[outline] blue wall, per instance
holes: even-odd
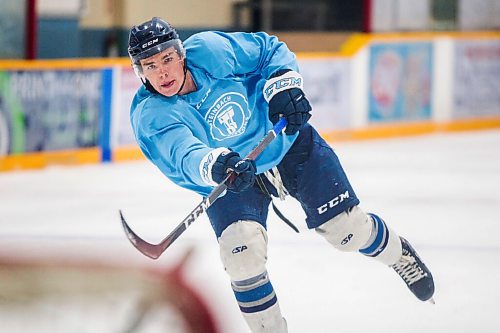
[[[43,59],[50,58],[71,58],[80,56],[80,36],[77,19],[49,18],[40,18],[38,24],[38,37],[37,58]]]
[[[41,59],[56,58],[97,57],[105,57],[109,56],[109,46],[114,43],[118,46],[118,56],[127,56],[127,48],[129,29],[124,28],[102,29],[81,29],[77,18],[40,18],[38,25],[38,37],[37,58]],[[182,40],[184,40],[193,34],[205,30],[210,30],[206,27],[198,27],[200,28],[178,29],[179,34]]]

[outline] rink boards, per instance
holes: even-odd
[[[420,134],[441,131],[467,130],[500,127],[500,90],[498,86],[498,74],[500,70],[500,32],[482,32],[478,33],[425,33],[354,35],[346,42],[341,53],[298,53],[299,65],[304,79],[306,93],[315,111],[311,121],[328,140],[349,140]],[[26,61],[0,61],[0,157],[0,170],[38,168],[54,164],[75,164],[140,159],[142,155],[136,146],[129,122],[129,106],[135,92],[141,84],[134,74],[127,59],[93,59]]]

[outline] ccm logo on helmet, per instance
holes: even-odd
[[[155,39],[154,39],[148,42],[143,44],[142,47],[143,49],[152,45],[158,42],[159,39],[157,38]]]
[[[345,200],[349,198],[349,192],[347,191],[344,192],[346,193],[342,193],[336,197],[324,204],[317,208],[318,214],[322,214],[326,212],[327,210],[336,206]]]

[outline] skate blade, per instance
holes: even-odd
[[[432,297],[425,302],[427,302],[434,305],[435,303],[434,299]]]

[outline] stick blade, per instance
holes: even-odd
[[[128,225],[125,219],[121,210],[119,210],[121,220],[124,231],[127,237],[133,246],[140,252],[146,256],[152,259],[158,259],[162,253],[162,249],[158,247],[158,245],[151,244],[147,242],[138,236]]]

